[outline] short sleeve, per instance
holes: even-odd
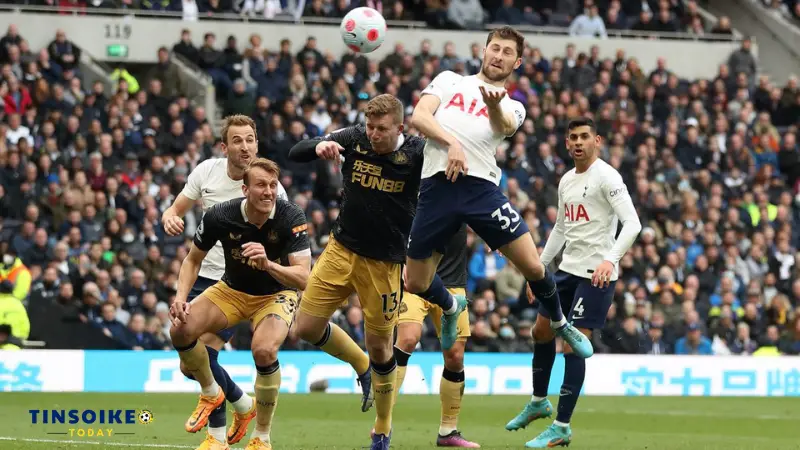
[[[210,251],[219,240],[219,232],[220,226],[217,217],[217,207],[213,207],[204,214],[196,231],[193,241],[194,245],[201,250],[206,252]]]
[[[287,212],[289,216],[287,224],[290,229],[287,241],[284,247],[283,256],[288,256],[300,253],[307,253],[310,257],[310,244],[308,238],[308,226],[305,214],[298,206],[291,204]]]
[[[447,92],[449,92],[451,87],[457,83],[461,78],[461,76],[451,71],[444,71],[435,77],[422,92],[421,95],[427,95],[425,94],[433,95],[442,100],[443,100]]]
[[[186,185],[184,187],[181,193],[186,197],[192,200],[197,200],[201,198],[202,183],[208,178],[208,166],[211,162],[208,160],[205,162],[200,164],[189,174]]]

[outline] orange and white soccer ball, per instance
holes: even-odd
[[[372,52],[381,46],[386,36],[387,26],[385,20],[381,14],[374,9],[366,7],[359,7],[350,11],[343,19],[340,26],[340,30],[343,41],[348,47],[354,51],[362,53],[368,53]]]

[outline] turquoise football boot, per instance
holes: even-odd
[[[530,401],[519,414],[510,421],[509,421],[505,427],[509,431],[514,431],[525,428],[532,422],[538,419],[550,417],[553,412],[553,407],[550,401],[546,398],[539,401]]]
[[[458,318],[463,311],[467,309],[467,301],[466,296],[460,295],[454,295],[454,299],[457,305],[456,313],[449,315],[443,313],[441,319],[441,345],[443,350],[450,350],[458,338],[458,330],[457,326]]]
[[[575,354],[584,359],[590,358],[593,354],[593,347],[589,338],[568,322],[562,326],[557,328],[553,328],[554,333],[561,337],[563,341],[569,344]]]
[[[565,426],[560,426],[553,424],[532,440],[527,442],[525,446],[527,448],[534,448],[541,449],[561,446],[568,447],[571,442],[572,433],[569,425]]]

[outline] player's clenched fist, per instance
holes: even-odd
[[[170,236],[178,236],[184,232],[184,223],[181,217],[175,216],[170,216],[164,223],[164,228],[166,233]]]
[[[190,313],[190,309],[191,305],[184,301],[174,301],[170,308],[170,317],[173,325],[177,327],[186,322],[186,318]]]
[[[319,158],[327,160],[339,160],[340,151],[345,149],[341,145],[336,142],[332,141],[323,141],[316,145],[316,153]]]

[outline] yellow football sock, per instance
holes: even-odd
[[[445,436],[456,430],[458,422],[465,385],[464,378],[464,372],[456,373],[445,368],[440,383],[441,418],[439,434]]]
[[[257,413],[256,418],[256,425],[253,435],[255,437],[260,437],[265,441],[269,442],[269,435],[274,414],[277,404],[281,381],[281,374],[278,360],[274,363],[264,368],[258,366],[258,372],[255,383],[255,396]]]
[[[186,350],[179,350],[179,356],[186,369],[204,389],[216,384],[210,366],[208,353],[205,345],[201,343],[196,342],[193,346]]]
[[[335,324],[329,323],[325,334],[329,336],[322,345],[318,345],[320,349],[324,351],[330,355],[350,364],[354,369],[358,375],[364,374],[369,368],[370,363],[367,355],[346,332]]]
[[[397,398],[401,389],[407,370],[407,366],[397,366],[396,371],[396,379],[395,384],[394,395],[393,400],[396,405],[397,402]]]
[[[372,375],[372,379],[377,416],[375,424],[375,433],[387,435],[391,432],[392,424],[392,413],[394,401],[396,377],[397,373],[395,361],[393,357],[388,363],[378,364],[373,363]]]

